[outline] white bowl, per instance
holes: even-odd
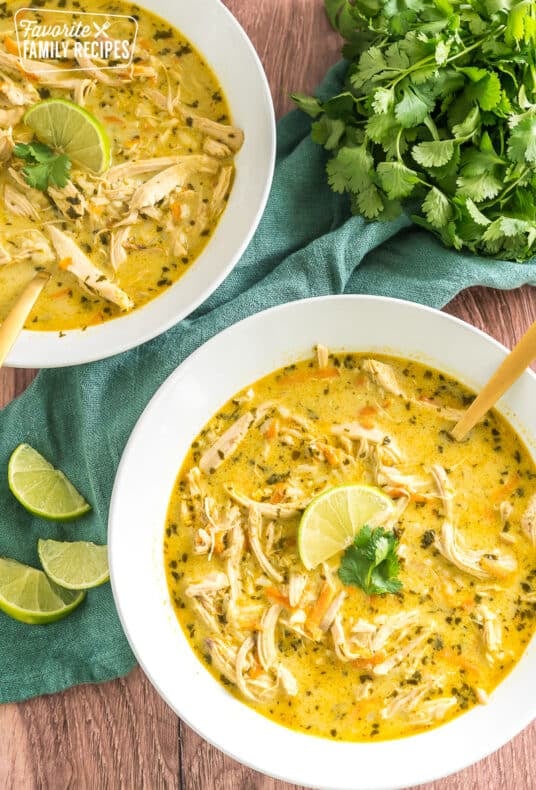
[[[518,665],[491,696],[488,706],[478,706],[455,720],[431,731],[399,740],[363,744],[335,742],[292,731],[263,717],[229,694],[195,657],[174,615],[167,590],[163,558],[164,521],[172,488],[189,445],[204,424],[233,394],[273,370],[311,354],[312,346],[319,341],[336,350],[382,352],[418,360],[452,375],[476,391],[505,356],[506,349],[491,338],[456,318],[409,302],[369,296],[341,296],[305,300],[277,307],[250,317],[216,336],[189,357],[159,389],[140,419],[125,450],[116,479],[110,511],[109,540],[113,592],[124,630],[144,671],[168,704],[196,731],[232,757],[262,772],[302,785],[353,790],[405,787],[442,777],[480,759],[504,744],[530,722],[536,713],[536,699],[531,691],[536,670],[536,640],[532,641]],[[536,376],[528,370],[498,405],[536,457]]]
[[[229,273],[244,251],[258,225],[267,200],[272,180],[275,157],[275,118],[270,91],[263,68],[253,46],[237,21],[219,0],[143,0],[139,5],[158,14],[184,34],[200,52],[215,73],[229,101],[233,121],[245,131],[245,143],[236,158],[236,177],[227,207],[207,247],[179,281],[144,307],[107,323],[82,330],[67,331],[60,337],[58,332],[23,331],[5,363],[9,366],[31,368],[58,367],[88,362],[107,357],[138,345],[158,335],[188,315],[211,294]]]

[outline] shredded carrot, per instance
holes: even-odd
[[[489,498],[492,502],[496,503],[504,500],[515,490],[519,483],[519,476],[515,473],[508,482],[501,486],[492,493]]]
[[[366,658],[359,658],[352,662],[357,668],[371,668],[383,662],[386,658],[386,654],[380,651]]]
[[[420,494],[416,492],[412,492],[410,496],[410,500],[413,502],[424,503],[428,501],[428,498],[424,495]]]
[[[308,616],[308,624],[318,625],[326,612],[332,600],[332,586],[326,581],[324,581],[319,595]]]
[[[8,36],[4,37],[4,45],[7,52],[13,55],[19,56],[20,53],[18,43],[13,39]]]
[[[248,672],[248,677],[252,679],[254,679],[258,677],[263,673],[263,669],[259,663],[257,663],[251,667]]]
[[[374,407],[369,405],[363,407],[358,414],[358,420],[361,426],[367,429],[371,429],[374,428],[375,424],[374,416],[377,414],[377,409]]]
[[[120,124],[120,125],[124,125],[124,120],[118,116],[112,115],[108,115],[103,117],[108,121],[111,123]]]
[[[265,588],[265,594],[268,598],[276,603],[278,603],[287,608],[290,608],[289,598],[283,594],[278,588],[271,586]]]
[[[337,466],[339,462],[337,455],[333,449],[328,446],[322,447],[322,452],[327,462],[332,466]]]
[[[58,264],[58,267],[63,270],[67,270],[72,264],[72,259],[71,257],[68,257],[61,259]]]
[[[289,374],[281,379],[280,383],[284,385],[289,384],[296,384],[303,383],[315,379],[331,379],[340,376],[339,370],[334,367],[326,367],[324,368],[316,368],[299,371]]]
[[[469,672],[477,676],[480,674],[480,669],[478,665],[463,655],[458,655],[456,652],[449,648],[443,648],[442,650],[437,652],[450,664],[456,666]]]
[[[182,218],[182,205],[179,201],[175,201],[171,203],[171,211],[173,219],[177,222],[180,222]]]
[[[153,44],[149,39],[145,38],[138,38],[138,44],[143,48],[147,50],[151,50],[153,48]]]
[[[360,374],[355,378],[354,382],[356,386],[363,386],[367,380],[367,378],[364,374]]]
[[[266,431],[264,435],[267,440],[271,441],[276,438],[278,431],[279,424],[276,419],[272,418],[269,423]]]
[[[70,287],[66,287],[66,288],[60,290],[50,297],[52,299],[57,299],[62,297],[71,293],[71,289]]]
[[[284,497],[285,489],[285,484],[280,482],[275,485],[270,500],[271,504],[278,504],[283,501]]]
[[[224,540],[224,536],[222,532],[216,532],[214,538],[214,553],[217,555],[221,555],[225,548]]]

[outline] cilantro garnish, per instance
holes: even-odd
[[[398,579],[399,563],[396,551],[398,546],[398,541],[393,533],[380,527],[372,529],[365,525],[355,538],[353,544],[345,550],[338,573],[340,579],[346,585],[353,585],[361,588],[369,595],[376,594],[395,593],[401,589],[403,583]]]
[[[13,154],[28,163],[22,170],[26,183],[30,186],[44,192],[50,185],[61,188],[68,184],[71,162],[68,156],[64,154],[59,154],[45,144],[36,141],[28,144],[16,143]]]
[[[533,62],[536,45],[536,0],[477,0],[325,0],[326,11],[331,23],[346,41],[342,52],[349,63],[344,92],[325,101],[300,94],[292,96],[297,105],[312,118],[312,140],[328,150],[327,177],[333,191],[350,195],[352,211],[370,220],[391,219],[406,211],[416,223],[437,234],[446,246],[513,260],[524,260],[536,254],[536,69]]]

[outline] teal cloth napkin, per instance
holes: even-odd
[[[61,370],[42,372],[23,395],[0,413],[0,554],[37,566],[36,542],[38,537],[105,542],[109,502],[115,473],[123,448],[136,421],[158,386],[194,349],[231,323],[270,306],[305,297],[345,293],[377,294],[403,298],[440,308],[465,287],[478,284],[507,289],[536,282],[536,262],[521,264],[476,258],[444,249],[434,238],[416,227],[405,217],[391,223],[368,223],[350,214],[347,198],[333,194],[326,185],[324,151],[309,140],[310,119],[295,110],[279,122],[277,160],[274,182],[266,212],[250,246],[229,277],[211,297],[187,319],[158,338],[134,350],[98,363]],[[119,624],[109,584],[89,592],[86,600],[69,618],[49,626],[27,626],[0,614],[0,703],[61,690],[78,683],[103,681],[126,674],[136,663]],[[25,512],[8,491],[5,469],[12,449],[25,440],[64,470],[93,506],[92,514],[75,523],[59,525],[34,518]],[[346,65],[340,63],[329,72],[318,92],[323,99],[341,89]]]

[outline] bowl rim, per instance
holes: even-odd
[[[454,316],[431,307],[404,300],[381,296],[359,295],[331,295],[302,299],[275,306],[247,317],[223,330],[202,345],[182,362],[156,392],[139,419],[127,443],[117,471],[109,513],[109,551],[112,589],[121,624],[134,653],[143,670],[162,697],[182,719],[204,739],[237,761],[269,776],[310,787],[327,787],[348,790],[358,787],[363,790],[397,789],[432,781],[459,771],[480,760],[505,744],[532,721],[536,712],[536,701],[528,702],[521,716],[517,710],[511,711],[515,718],[500,722],[502,728],[499,736],[494,729],[488,730],[489,740],[472,752],[448,757],[448,770],[432,768],[420,773],[415,766],[400,772],[401,778],[379,783],[356,784],[355,777],[349,782],[338,776],[336,783],[318,782],[313,775],[306,778],[288,760],[284,770],[275,768],[257,755],[251,759],[236,744],[230,745],[228,730],[217,732],[212,728],[209,735],[200,723],[197,714],[181,709],[181,704],[153,673],[152,669],[130,628],[132,612],[127,612],[128,604],[117,578],[121,575],[120,542],[122,497],[128,485],[129,466],[135,456],[138,438],[147,420],[157,413],[161,401],[210,351],[258,321],[263,321],[272,316],[285,313],[305,305],[315,307],[335,302],[335,307],[342,302],[355,304],[356,308],[368,303],[373,306],[396,306],[437,317],[447,325],[456,326],[478,338],[478,342],[492,349],[494,357],[504,357],[510,350],[483,331]],[[288,738],[302,741],[305,749],[321,751],[319,744],[326,743],[340,755],[355,751],[356,761],[363,746],[381,758],[385,745],[401,744],[403,754],[405,746],[418,742],[420,750],[442,748],[443,736],[457,728],[460,721],[475,720],[475,711],[483,711],[487,706],[478,706],[449,723],[420,734],[396,740],[371,743],[334,742],[290,730],[269,720],[255,712],[226,692],[199,661],[183,637],[185,645],[204,675],[203,686],[214,695],[222,693],[228,697],[226,707],[239,706],[251,712],[255,718],[269,722],[269,727],[284,730]],[[534,664],[536,640],[532,639],[520,661],[498,687],[503,688],[522,663],[526,665],[529,660]],[[530,391],[536,391],[536,374],[530,369],[523,374],[522,380],[530,382]],[[436,360],[435,366],[452,375],[458,375],[445,366],[441,368]],[[499,406],[499,411],[511,421],[508,410]],[[536,444],[528,449],[536,460]],[[531,444],[536,435],[531,428]],[[310,753],[307,761],[315,760]],[[176,477],[182,456],[175,472]],[[251,381],[244,381],[244,387]]]
[[[4,363],[7,367],[40,369],[72,366],[104,359],[139,346],[161,334],[187,317],[213,293],[231,272],[247,248],[262,218],[270,192],[274,173],[276,153],[276,119],[270,87],[261,60],[251,41],[239,22],[221,0],[197,0],[183,3],[180,8],[168,0],[140,0],[139,6],[161,17],[182,33],[182,26],[163,15],[170,9],[176,14],[183,13],[185,6],[191,6],[191,14],[211,14],[214,18],[213,25],[222,27],[227,35],[232,34],[234,51],[241,49],[243,59],[248,61],[248,74],[256,83],[256,94],[262,114],[263,128],[266,135],[266,149],[258,160],[259,166],[256,176],[261,188],[256,187],[254,200],[246,205],[254,209],[248,219],[248,228],[238,245],[227,256],[227,261],[221,265],[218,249],[223,232],[231,227],[241,208],[240,204],[234,202],[239,181],[245,182],[248,177],[246,172],[241,178],[241,150],[235,158],[237,174],[228,204],[207,244],[186,272],[175,283],[145,305],[105,323],[83,329],[44,331],[23,330]],[[218,80],[223,82],[218,70],[212,68],[212,53],[194,41],[197,50],[215,73]],[[174,302],[181,301],[180,288],[186,281],[196,295],[174,308]],[[211,270],[217,267],[217,274],[208,279],[202,264],[210,262]],[[228,83],[222,86],[227,97],[232,86]],[[185,30],[185,37],[192,41],[194,36]],[[236,108],[230,100],[233,119]]]

